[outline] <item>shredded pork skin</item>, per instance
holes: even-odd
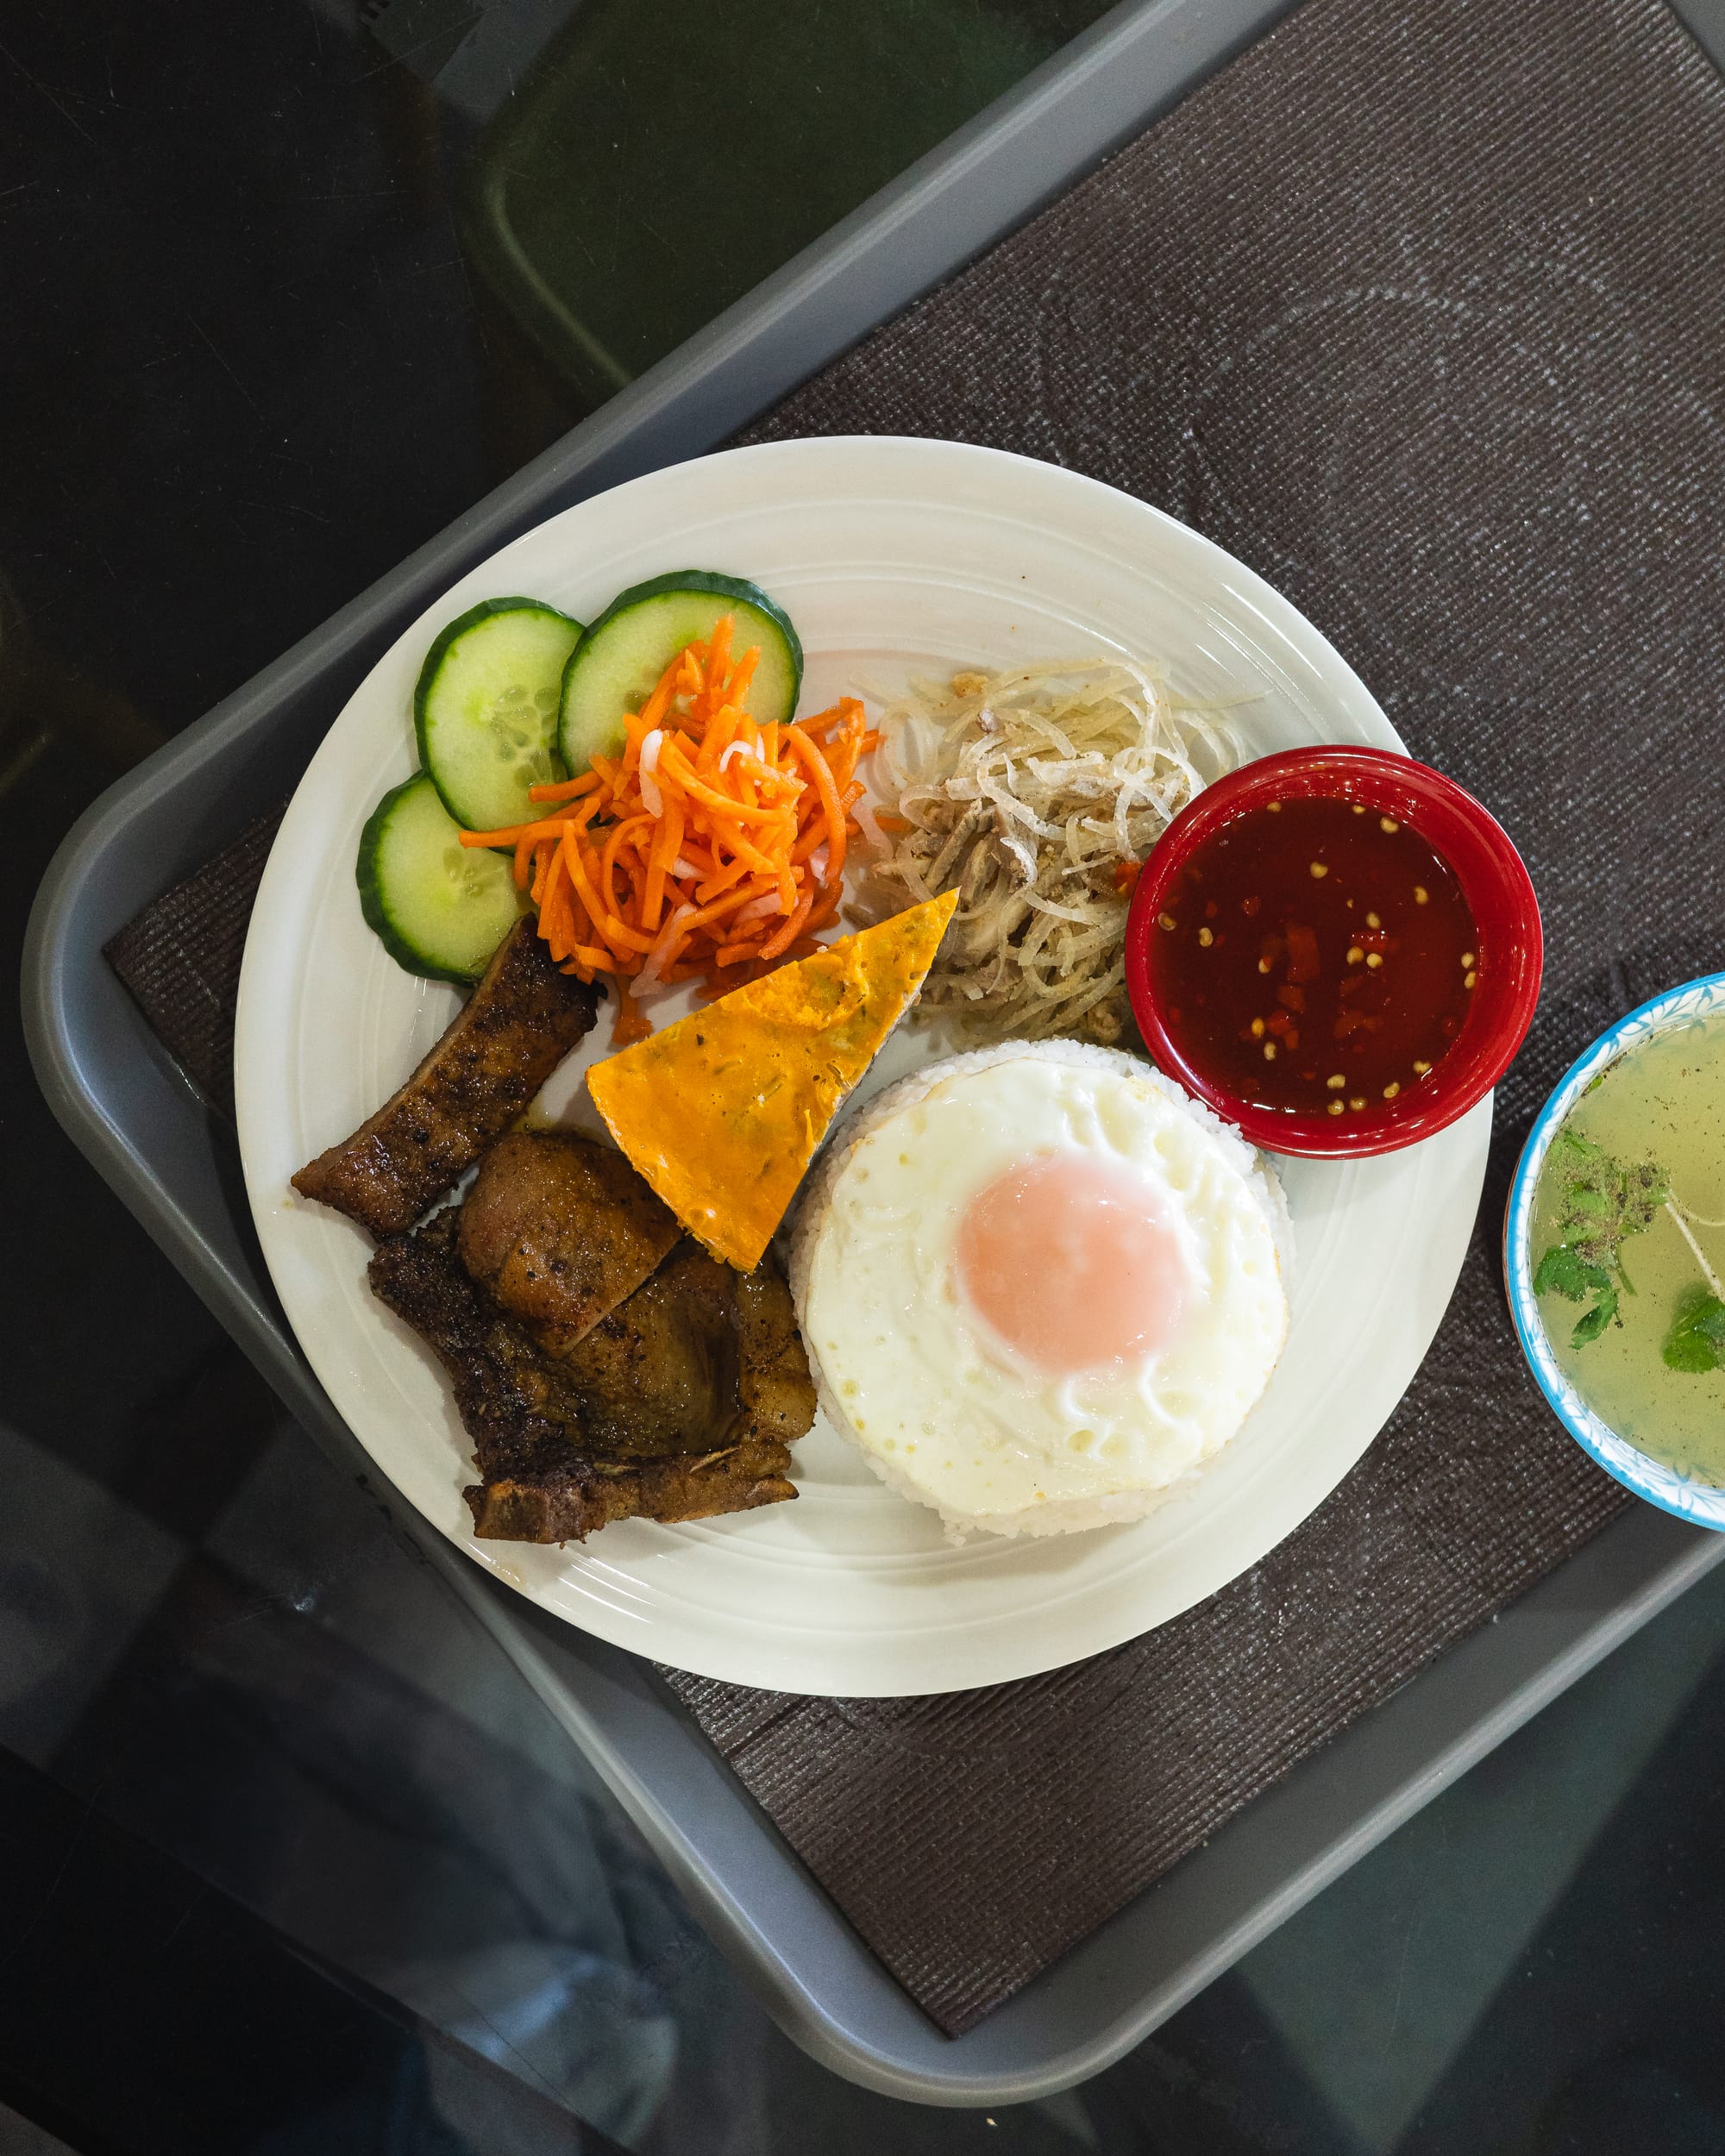
[[[959,907],[922,992],[919,1016],[950,1019],[972,1041],[1076,1035],[1112,1045],[1130,1028],[1122,953],[1131,872],[1195,792],[1239,762],[1239,743],[1230,723],[1215,711],[1176,704],[1156,667],[1101,656],[917,682],[884,713],[882,751],[894,812],[910,829],[888,828],[860,891],[856,918],[876,918],[957,886]]]

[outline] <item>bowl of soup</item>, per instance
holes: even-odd
[[[1512,1318],[1534,1376],[1571,1436],[1616,1480],[1650,1502],[1697,1524],[1725,1530],[1725,973],[1674,987],[1618,1021],[1572,1066],[1540,1112],[1521,1156],[1506,1209],[1503,1258]]]

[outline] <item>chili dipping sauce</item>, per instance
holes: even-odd
[[[1423,1083],[1459,1036],[1478,977],[1478,940],[1472,916],[1451,868],[1414,828],[1383,812],[1339,799],[1290,799],[1247,810],[1198,844],[1166,900],[1149,937],[1148,964],[1166,1029],[1195,1068],[1263,1108],[1346,1118]]]

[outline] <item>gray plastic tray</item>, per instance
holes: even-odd
[[[99,955],[110,934],[293,786],[329,722],[378,655],[439,592],[521,530],[640,472],[708,450],[849,344],[1016,225],[1287,11],[1283,0],[1132,0],[101,798],[67,836],[45,879],[31,921],[23,969],[24,1017],[37,1078],[63,1125],[336,1463],[375,1490],[422,1555],[478,1614],[592,1762],[681,1885],[698,1916],[787,2033],[830,2068],[893,2096],[950,2106],[1010,2103],[1066,2088],[1116,2059],[1313,1895],[1723,1556],[1725,1540],[1638,1507],[1555,1575],[1302,1766],[1009,2003],[961,2039],[945,2040],[883,1971],[646,1664],[543,1614],[489,1579],[378,1483],[367,1457],[323,1393],[284,1324],[251,1229],[231,1132],[210,1119]]]

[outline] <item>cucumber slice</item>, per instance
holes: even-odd
[[[416,975],[465,984],[478,979],[522,910],[509,856],[501,851],[460,845],[461,826],[449,816],[430,775],[420,773],[386,794],[366,824],[360,844],[356,874],[364,918],[399,965]]]
[[[750,690],[749,708],[759,724],[787,723],[794,714],[804,662],[801,645],[789,618],[758,586],[718,573],[695,570],[665,574],[624,592],[593,624],[568,661],[562,680],[560,745],[563,761],[571,774],[586,771],[593,755],[615,755],[624,743],[624,713],[639,710],[674,655],[693,639],[705,639],[725,612],[735,616],[734,649],[759,646],[761,655]]]
[[[540,602],[521,597],[484,600],[447,626],[434,641],[420,674],[413,703],[420,758],[450,814],[471,830],[495,830],[526,820],[532,812],[528,787],[565,776],[556,761],[556,733],[562,671],[583,635],[582,624]]]

